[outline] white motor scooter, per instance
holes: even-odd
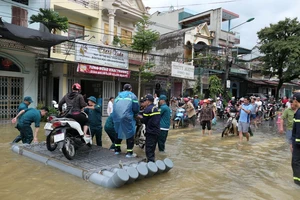
[[[76,121],[74,119],[68,118],[62,118],[51,116],[49,118],[48,116],[48,121],[44,126],[46,138],[46,145],[48,150],[50,151],[54,151],[57,147],[62,150],[62,151],[64,155],[67,159],[72,160],[76,154],[76,150],[82,146],[86,145],[90,146],[92,145],[92,141],[91,137],[85,137],[80,124]]]
[[[223,131],[222,133],[222,137],[227,136],[229,136],[229,134],[238,135],[237,126],[238,128],[238,123],[236,119],[237,115],[237,112],[229,112],[229,117],[227,121],[226,126]]]

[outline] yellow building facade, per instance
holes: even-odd
[[[62,16],[67,16],[69,23],[69,27],[68,32],[64,32],[56,31],[55,34],[57,34],[77,39],[52,47],[50,58],[45,58],[46,62],[50,63],[50,77],[44,84],[49,93],[48,97],[48,101],[54,100],[58,101],[70,90],[73,83],[77,82],[82,85],[82,92],[86,97],[93,96],[97,98],[102,98],[103,106],[103,115],[106,115],[106,106],[110,97],[115,97],[125,83],[131,83],[135,92],[137,91],[137,85],[134,80],[130,77],[130,72],[138,70],[136,66],[130,64],[129,60],[130,56],[128,52],[119,48],[122,47],[125,49],[130,46],[135,29],[136,22],[141,19],[144,14],[148,15],[142,0],[105,0],[101,1],[85,0],[50,0],[50,8],[58,12]],[[94,70],[86,70],[87,68]]]

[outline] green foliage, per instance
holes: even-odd
[[[44,9],[40,8],[39,11],[41,12],[36,15],[32,15],[29,22],[30,24],[35,23],[42,23],[48,29],[51,34],[52,30],[59,30],[65,32],[67,32],[69,26],[67,17],[61,17],[58,12],[55,11],[51,9]]]
[[[133,37],[133,42],[131,46],[132,49],[140,52],[145,53],[151,50],[155,43],[159,38],[159,33],[150,29],[148,29],[148,26],[151,24],[149,20],[149,17],[145,16],[143,16],[141,20],[137,22],[136,26],[137,30],[136,34]]]
[[[115,46],[116,46],[121,42],[120,38],[116,35],[115,34],[113,40],[112,44]]]
[[[223,86],[220,78],[219,78],[215,75],[213,75],[209,77],[209,89],[210,95],[213,99],[214,98],[221,93],[222,93],[223,89]]]
[[[262,29],[257,33],[260,40],[260,45],[259,50],[264,54],[263,61],[264,62],[263,69],[263,73],[272,76],[276,75],[279,80],[276,94],[278,98],[279,91],[284,82],[288,82],[299,77],[300,73],[300,24],[297,18],[292,19],[286,18],[286,20],[280,21],[276,24],[270,24],[270,26]]]
[[[204,55],[201,53],[199,54],[198,54],[194,60],[194,65],[197,65],[204,68],[220,70],[224,69],[225,64],[225,60],[221,56],[209,53],[210,54]]]
[[[49,111],[47,116],[43,116],[41,120],[42,122],[46,122],[47,121],[47,117],[51,115],[53,115],[57,116],[58,114],[58,110],[57,110],[53,107],[48,107]],[[45,106],[44,102],[40,101],[42,102],[39,102],[36,108],[36,109],[40,109]]]
[[[154,74],[150,72],[145,71],[141,72],[141,77],[142,77],[141,81],[142,83],[146,83],[150,82],[155,78],[155,74]],[[136,78],[138,78],[139,74],[140,73],[132,73],[132,76]]]
[[[139,69],[138,88],[138,98],[140,98],[140,94],[142,78],[142,75],[145,69],[150,67],[152,66],[146,63],[144,63],[144,55],[151,50],[155,43],[159,38],[159,33],[150,29],[147,27],[151,24],[148,17],[144,15],[140,21],[136,24],[137,31],[135,35],[133,37],[133,42],[131,46],[132,49],[141,52],[141,65]]]
[[[196,80],[196,82],[193,88],[193,93],[198,95],[199,98],[199,95],[201,91],[200,92],[201,88],[201,76],[199,75]]]

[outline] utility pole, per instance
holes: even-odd
[[[234,27],[229,29],[227,33],[226,45],[226,49],[225,54],[226,54],[225,69],[224,77],[223,82],[223,93],[226,94],[227,94],[227,81],[229,77],[229,73],[232,65],[233,60],[231,59],[230,61],[229,56],[229,32],[234,29],[246,23],[253,21],[256,18],[251,18],[246,21]]]

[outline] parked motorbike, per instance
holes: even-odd
[[[144,124],[139,120],[137,120],[136,126],[137,124],[136,131],[134,138],[135,144],[139,146],[142,150],[144,148],[146,139],[145,135],[146,131],[146,127],[145,124]]]
[[[269,119],[273,120],[275,116],[275,112],[276,108],[275,104],[269,103],[268,103],[266,107],[265,105],[264,118],[267,122]]]
[[[52,105],[57,111],[58,109],[58,103],[54,100],[52,100]],[[65,111],[67,109],[67,105],[65,102],[62,106],[62,110]]]
[[[76,121],[74,119],[62,117],[62,118],[57,117],[53,116],[48,117],[48,121],[44,126],[46,138],[46,144],[47,148],[49,151],[53,151],[57,148],[61,150],[66,158],[70,160],[72,160],[74,157],[76,153],[77,149],[85,145],[91,146],[92,144],[92,140],[93,139],[84,137],[84,133],[83,133],[81,125]]]
[[[223,137],[225,136],[229,136],[230,134],[234,135],[238,135],[238,133],[237,129],[238,123],[236,118],[237,116],[237,112],[229,112],[229,117],[226,124],[226,127],[224,128],[221,136]]]
[[[188,125],[188,117],[186,112],[184,108],[179,108],[181,107],[177,108],[175,117],[173,121],[173,129],[180,127],[187,127]]]
[[[224,111],[222,107],[218,107],[220,108],[217,107],[217,116],[219,116],[220,119],[224,119]]]

